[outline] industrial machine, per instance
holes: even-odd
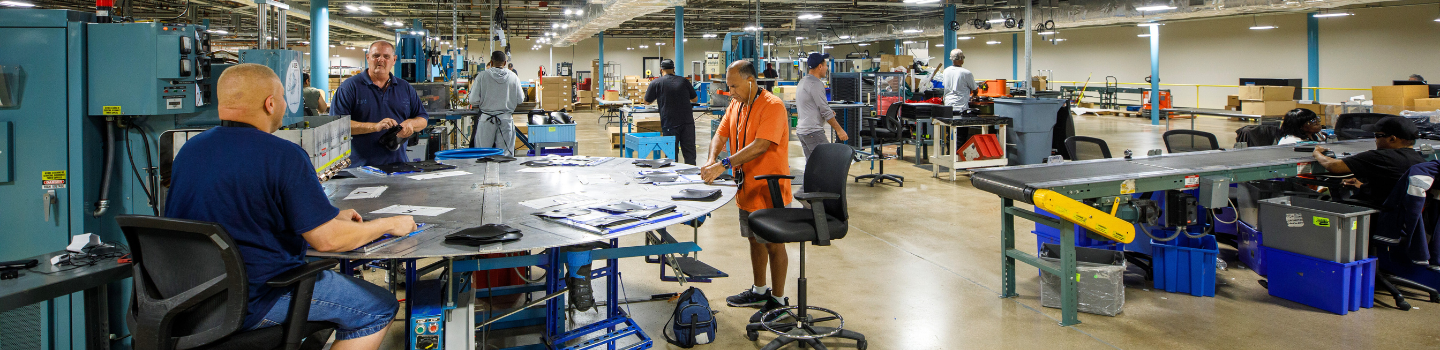
[[[428,82],[432,80],[432,66],[438,65],[439,56],[438,52],[432,48],[427,40],[427,31],[422,28],[412,28],[399,31],[401,34],[397,35],[396,56],[397,56],[396,71],[400,78],[412,83],[421,82]]]
[[[731,63],[741,60],[747,60],[758,63],[760,60],[760,55],[756,48],[756,37],[754,33],[734,32],[726,33],[722,48],[724,55],[724,60],[723,64],[719,66],[719,74],[723,75]],[[756,66],[757,74],[762,71],[762,67]]]
[[[705,57],[703,65],[703,70],[704,74],[715,76],[721,75],[725,73],[725,53],[718,51],[708,51],[704,53]]]

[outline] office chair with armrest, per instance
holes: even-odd
[[[1167,131],[1162,134],[1162,138],[1166,146],[1168,153],[1178,153],[1204,151],[1221,149],[1215,135],[1207,132],[1193,130],[1177,129]]]
[[[1385,117],[1395,116],[1390,114],[1374,113],[1348,113],[1337,116],[1333,130],[1337,138],[1341,140],[1365,139],[1374,138],[1374,132],[1363,130],[1368,126],[1376,123]]]
[[[752,341],[758,340],[758,331],[767,330],[780,336],[767,344],[763,350],[774,350],[796,341],[817,349],[826,349],[819,339],[830,337],[856,340],[858,349],[865,350],[867,343],[863,334],[844,329],[844,318],[834,311],[809,305],[807,301],[806,256],[806,241],[819,246],[829,246],[832,240],[843,239],[848,230],[848,216],[845,193],[845,179],[855,151],[848,146],[834,143],[819,145],[807,160],[802,188],[803,192],[795,195],[796,199],[809,203],[811,208],[785,208],[781,196],[788,189],[780,187],[778,180],[795,178],[783,175],[761,175],[754,178],[759,181],[768,181],[773,208],[757,210],[750,215],[749,225],[757,236],[771,243],[800,243],[800,274],[798,280],[797,306],[789,306],[755,313],[746,327],[746,338]],[[783,312],[793,317],[789,322],[772,321]],[[836,327],[815,326],[821,322],[839,321]],[[831,316],[815,317],[814,311]]]
[[[899,143],[902,150],[905,139],[904,127],[899,117],[901,109],[904,104],[897,102],[890,105],[887,109],[887,113],[877,118],[867,117],[862,119],[866,122],[861,135],[862,139],[869,133],[871,153],[871,159],[878,161],[879,165],[876,173],[857,176],[854,180],[858,182],[870,178],[869,186],[873,187],[877,183],[882,183],[886,180],[893,181],[903,188],[904,182],[903,176],[884,173],[884,161],[888,158],[884,155],[880,146],[884,144]]]
[[[1107,144],[1104,140],[1098,138],[1085,136],[1070,136],[1065,139],[1064,143],[1067,154],[1068,160],[1078,160],[1107,159],[1112,157]]]
[[[295,287],[287,321],[279,326],[247,331],[239,330],[245,317],[248,298],[248,284],[244,264],[236,243],[220,225],[213,223],[151,216],[121,215],[115,218],[131,248],[134,289],[127,321],[136,349],[257,349],[320,350],[336,326],[332,322],[304,322],[309,312],[311,295],[319,273],[338,264],[334,259],[315,261],[281,274],[266,283],[273,288]]]
[[[1396,308],[1409,311],[1411,307],[1397,285],[1419,290],[1428,295],[1431,302],[1440,303],[1440,291],[1420,283],[1397,276],[1386,268],[1386,262],[1395,262],[1403,265],[1394,266],[1403,270],[1405,265],[1413,265],[1415,261],[1426,261],[1431,248],[1426,239],[1431,229],[1440,224],[1435,211],[1440,202],[1436,202],[1438,188],[1432,185],[1419,194],[1411,194],[1418,188],[1411,186],[1421,182],[1407,177],[1412,176],[1433,178],[1437,164],[1433,160],[1413,165],[1388,194],[1382,208],[1362,203],[1353,204],[1378,210],[1371,222],[1371,255],[1385,261],[1377,265],[1377,283],[1393,296]],[[1440,271],[1430,270],[1429,273],[1440,274]]]

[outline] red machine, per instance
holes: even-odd
[[[1159,91],[1159,102],[1161,106],[1161,109],[1168,109],[1173,108],[1172,96],[1170,91]],[[1144,102],[1142,109],[1147,110],[1151,109],[1151,105],[1150,103],[1151,99],[1149,90],[1142,93],[1142,99]]]
[[[988,97],[1008,97],[1010,96],[1008,87],[1005,79],[996,79],[994,80],[988,80],[979,84],[979,88],[976,92],[977,96]]]

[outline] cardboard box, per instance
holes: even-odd
[[[634,132],[661,132],[661,120],[657,117],[647,117],[643,118],[635,118]]]
[[[573,83],[573,78],[568,76],[545,76],[540,79],[542,84],[569,84]]]
[[[1395,86],[1372,86],[1372,98],[1374,101],[1373,105],[1382,105],[1408,107],[1414,107],[1416,99],[1424,99],[1428,98],[1428,87],[1424,85],[1399,85]]]
[[[1377,104],[1372,106],[1371,113],[1386,114],[1398,115],[1402,112],[1414,107],[1399,106],[1391,105],[1381,105]]]
[[[1227,100],[1226,105],[1229,106],[1236,106],[1236,107],[1240,106],[1240,99],[1238,95],[1227,95]]]
[[[525,124],[517,124],[515,126],[517,133],[524,133],[528,134],[528,126]],[[524,143],[523,144],[518,136],[515,139],[514,143],[518,151],[519,150],[528,150]]]
[[[623,143],[623,137],[620,127],[607,127],[607,131],[610,136],[610,143],[613,148],[619,148]]]
[[[1048,77],[1044,76],[1033,76],[1032,79],[1031,84],[1036,91],[1048,90]]]
[[[590,90],[579,90],[576,92],[576,96],[583,97],[592,97],[594,96],[594,92]]]
[[[606,90],[604,93],[604,100],[615,101],[620,99],[620,95],[619,91],[615,90]]]
[[[1420,99],[1414,99],[1414,110],[1419,111],[1431,111],[1440,110],[1440,98],[1424,98]]]
[[[1243,114],[1266,116],[1282,116],[1291,110],[1296,108],[1298,102],[1294,101],[1242,101],[1241,110]]]
[[[1238,98],[1243,101],[1289,101],[1294,100],[1295,87],[1291,86],[1240,86],[1239,91]]]

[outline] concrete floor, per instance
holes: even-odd
[[[845,316],[846,328],[866,334],[871,349],[934,349],[1011,348],[1036,349],[1160,348],[1175,349],[1254,348],[1434,349],[1440,346],[1440,305],[1414,300],[1417,309],[1406,312],[1390,308],[1388,296],[1378,299],[1375,307],[1341,316],[1271,296],[1257,281],[1263,279],[1237,262],[1233,247],[1223,246],[1221,254],[1231,268],[1219,272],[1215,298],[1158,291],[1137,275],[1127,275],[1124,311],[1115,318],[1081,313],[1079,326],[1059,327],[1060,310],[1040,307],[1037,269],[1019,264],[1018,298],[1000,299],[999,197],[973,188],[965,176],[954,182],[930,177],[930,170],[892,159],[885,170],[907,177],[904,187],[855,184],[847,188],[851,218],[849,234],[829,247],[807,247],[811,304],[836,310]],[[689,285],[703,289],[718,313],[720,335],[710,349],[758,349],[776,336],[762,333],[758,342],[745,341],[743,328],[754,309],[725,307],[724,298],[748,288],[752,283],[746,243],[739,235],[733,204],[715,212],[715,217],[699,230],[700,258],[733,276],[712,283],[680,285],[658,281],[658,266],[632,258],[620,263],[628,297],[683,291]],[[1137,118],[1082,116],[1076,118],[1076,134],[1105,138],[1117,156],[1128,148],[1141,155],[1148,149],[1163,148],[1159,135],[1167,129]],[[625,306],[648,334],[656,339],[656,348],[675,348],[659,338],[675,304],[659,301],[629,304]],[[620,151],[608,147],[608,137],[591,112],[576,113],[582,154],[616,156]],[[1233,143],[1235,129],[1245,124],[1221,119],[1200,118],[1195,128],[1216,134],[1225,146]],[[490,333],[497,346],[534,343],[535,335],[518,336],[511,331]],[[790,274],[785,293],[793,298],[798,270],[798,247],[790,244]],[[1017,247],[1033,247],[1032,223],[1017,220]],[[702,162],[709,134],[707,117],[697,123]],[[791,166],[804,168],[799,143],[790,142]],[[405,327],[394,327],[386,348],[397,349]],[[689,239],[692,230],[679,225],[671,229],[681,241]],[[835,348],[853,348],[854,342],[836,340],[824,342]],[[644,244],[640,234],[621,239],[624,245]],[[851,175],[869,173],[868,163],[856,163]],[[594,319],[598,313],[578,313],[576,319]],[[1189,120],[1175,120],[1176,128],[1189,128]]]

